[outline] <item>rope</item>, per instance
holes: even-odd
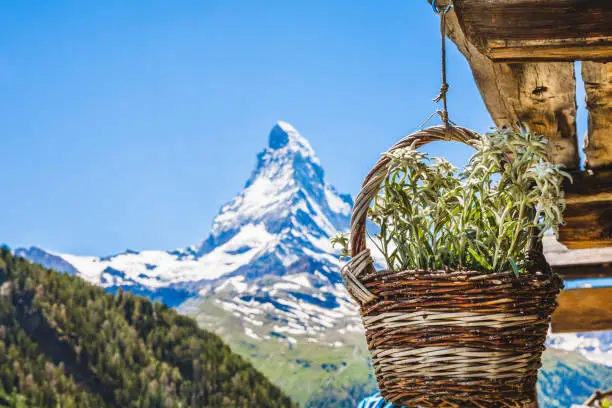
[[[437,0],[432,0],[432,6],[436,14],[440,15],[441,50],[441,71],[442,83],[437,97],[432,100],[438,104],[441,100],[443,104],[443,109],[434,113],[439,115],[447,130],[449,130],[451,126],[448,113],[447,94],[449,89],[449,85],[447,81],[446,64],[446,15],[452,7],[452,1],[442,10],[437,5]]]

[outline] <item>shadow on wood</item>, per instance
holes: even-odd
[[[570,249],[601,248],[612,246],[612,170],[591,173],[587,172],[577,172],[572,174],[573,183],[564,185],[567,206],[564,214],[565,224],[560,227],[559,241]]]
[[[552,317],[552,329],[553,333],[594,331],[603,330],[609,330],[612,326],[612,288],[586,288],[562,291],[558,298],[559,305]]]

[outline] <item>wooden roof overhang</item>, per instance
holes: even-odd
[[[477,47],[484,55],[497,62],[600,60],[612,59],[612,3],[608,0],[454,0],[454,6],[462,29],[469,41]]]
[[[612,61],[612,38],[612,0],[453,0],[453,6],[446,16],[446,33],[469,63],[478,89],[496,126],[526,127],[547,137],[551,144],[551,157],[554,162],[564,165],[574,178],[574,182],[565,186],[567,206],[565,214],[566,223],[560,230],[560,241],[570,250],[612,247]],[[559,309],[553,318],[553,331],[580,331],[612,329],[612,288],[565,290],[559,297]],[[578,263],[555,263],[552,267],[566,279],[610,277],[612,256],[606,261],[584,259]],[[583,149],[586,159],[581,170],[576,123],[576,75],[581,75],[584,82],[588,115],[588,128]],[[584,252],[569,252],[561,258],[584,256]],[[451,0],[437,0],[436,5],[442,10]],[[581,60],[581,72],[575,72],[574,60]]]

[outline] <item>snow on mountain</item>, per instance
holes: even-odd
[[[248,253],[249,261],[242,264],[243,268],[234,268],[235,272],[250,278],[270,273],[278,274],[305,255],[325,262],[336,262],[328,238],[338,230],[347,230],[352,202],[349,196],[338,194],[334,188],[324,181],[324,171],[310,144],[291,125],[280,121],[270,132],[268,147],[259,154],[256,167],[241,193],[221,208],[220,212],[214,220],[209,237],[193,249],[201,261],[210,264],[223,264],[232,262],[236,254]],[[244,231],[260,230],[265,238],[256,243]],[[282,266],[273,271],[258,260],[265,260],[265,264]]]
[[[79,272],[73,265],[59,255],[36,247],[32,247],[28,248],[19,248],[15,251],[16,255],[34,261],[47,268],[51,268],[65,273],[74,274],[78,274]]]
[[[214,221],[209,237],[193,250],[201,260],[215,259],[227,263],[238,253],[255,253],[248,262],[226,275],[223,284],[205,288],[200,291],[201,298],[195,298],[185,303],[180,310],[198,315],[198,308],[206,302],[238,319],[244,334],[253,339],[269,339],[273,337],[292,344],[297,341],[325,342],[324,333],[331,329],[360,331],[361,327],[357,310],[341,283],[337,259],[328,240],[336,231],[348,229],[352,201],[349,196],[338,194],[334,187],[324,181],[324,171],[310,144],[290,125],[280,121],[270,132],[268,147],[259,154],[256,167],[241,193],[222,208]],[[255,246],[241,237],[245,231],[262,227],[268,235],[268,239]],[[204,313],[211,314],[209,306]]]
[[[238,330],[253,338],[254,332],[261,339],[267,340],[274,338],[282,342],[293,343],[315,343],[338,348],[344,344],[337,338],[352,332],[359,333],[363,331],[356,304],[349,297],[335,270],[324,264],[310,259],[304,259],[291,265],[283,276],[268,275],[248,280],[241,276],[236,276],[227,279],[220,285],[210,290],[203,290],[200,297],[190,299],[178,308],[181,312],[199,317],[204,316],[204,325],[213,330],[218,330],[220,322],[213,318],[228,314],[237,319]],[[240,333],[229,333],[233,337],[240,337]]]
[[[329,243],[329,236],[339,230],[347,230],[352,200],[348,195],[338,194],[333,186],[325,182],[323,169],[310,144],[287,122],[278,122],[270,131],[268,147],[258,155],[256,167],[244,188],[233,200],[223,206],[213,222],[210,235],[198,245],[172,251],[128,251],[107,257],[77,256],[47,251],[35,247],[16,249],[16,254],[59,270],[80,275],[87,280],[108,288],[125,287],[153,290],[178,287],[196,293],[204,288],[214,288],[230,277],[240,276],[248,280],[267,275],[283,275],[291,265],[307,257],[322,264],[319,273],[335,275],[336,260]],[[338,282],[338,276],[332,276],[332,284]]]

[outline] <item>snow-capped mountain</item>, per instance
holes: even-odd
[[[337,231],[347,229],[352,202],[349,196],[337,194],[336,189],[324,181],[324,172],[310,144],[290,125],[279,121],[270,132],[268,147],[258,155],[257,166],[240,194],[222,208],[213,223],[209,237],[193,250],[198,258],[224,275],[229,273],[233,276],[243,276],[247,279],[268,274],[280,275],[293,263],[306,256],[325,263],[335,263],[335,257],[330,255],[329,237]]]
[[[139,251],[128,250],[122,253],[104,257],[77,256],[49,251],[34,247],[16,249],[16,254],[49,267],[79,275],[89,281],[110,289],[124,287],[146,294],[170,289],[184,291],[194,294],[202,290],[212,289],[230,278],[250,280],[267,275],[284,275],[296,263],[302,261],[316,264],[318,273],[327,277],[325,284],[339,283],[335,258],[328,240],[335,231],[347,229],[352,201],[350,196],[338,194],[334,187],[325,182],[323,169],[310,144],[287,122],[278,122],[270,131],[268,147],[258,155],[256,167],[244,188],[233,200],[223,206],[214,220],[210,235],[198,245],[171,251]]]
[[[255,168],[241,192],[221,209],[213,222],[210,234],[197,245],[170,251],[128,251],[105,257],[89,257],[58,253],[33,247],[16,249],[15,254],[50,267],[78,275],[111,291],[121,288],[162,301],[196,317],[202,326],[217,332],[238,351],[265,364],[271,356],[276,362],[273,370],[258,366],[273,381],[290,389],[304,390],[310,387],[312,395],[334,388],[334,382],[343,381],[346,387],[374,387],[363,337],[354,333],[363,331],[356,307],[342,285],[337,258],[329,242],[330,235],[348,229],[352,201],[350,196],[340,194],[324,178],[324,171],[310,144],[287,122],[278,122],[270,131],[268,146],[258,155]],[[287,370],[314,366],[324,370],[305,385],[302,376],[286,376],[286,370],[278,369],[285,364]],[[283,348],[293,356],[285,359],[279,356]],[[254,349],[260,350],[257,356],[250,355]],[[284,381],[297,381],[290,385]]]

